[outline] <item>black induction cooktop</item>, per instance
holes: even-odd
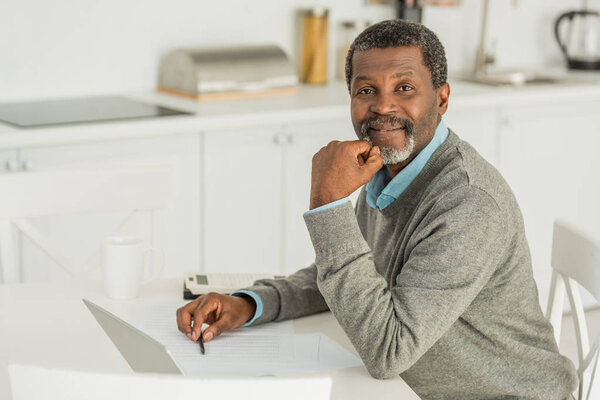
[[[27,102],[11,103],[0,103],[0,120],[21,128],[34,128],[59,125],[107,121],[149,118],[184,115],[190,115],[190,113],[118,96],[99,96],[91,97]]]

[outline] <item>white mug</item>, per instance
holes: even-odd
[[[143,281],[145,283],[157,278],[162,271],[164,262],[164,256],[161,250],[147,248],[143,243],[143,239],[132,236],[113,236],[104,239],[104,282],[107,295],[111,298],[118,299],[132,299],[138,296],[139,290]],[[161,253],[160,262],[152,274],[150,278],[144,278],[144,269],[146,257],[149,253],[155,251]]]

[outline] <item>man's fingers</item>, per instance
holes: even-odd
[[[204,331],[202,335],[203,339],[205,342],[209,341],[218,336],[225,331],[232,328],[233,324],[227,313],[225,313]]]
[[[378,146],[374,146],[370,151],[368,155],[368,158],[366,159],[365,166],[369,171],[373,171],[373,174],[377,172],[383,165],[383,161],[381,157],[379,148]]]
[[[189,303],[182,307],[177,310],[177,323],[178,329],[182,332],[187,334],[191,333],[191,326],[190,328],[193,312],[197,307],[201,299],[201,298]]]
[[[377,146],[372,146],[368,154],[368,157],[375,155],[380,155],[380,148]]]
[[[380,153],[380,150],[378,146],[373,146],[370,150],[366,159],[366,163],[369,164],[375,164],[375,163],[379,164],[382,160]]]
[[[182,318],[183,320],[182,313],[182,308],[178,308],[176,311],[176,318],[178,330],[183,333],[185,333],[184,330],[182,323]]]
[[[197,341],[200,336],[203,323],[207,321],[209,314],[214,313],[215,315],[214,317],[217,321],[219,318],[221,306],[220,302],[216,301],[212,299],[208,298],[207,301],[203,302],[198,306],[194,312],[193,317],[193,326],[191,334],[191,340]]]
[[[340,141],[335,140],[330,142],[325,146],[320,149],[313,157],[313,163],[315,159],[328,153],[333,154],[336,152],[341,151],[345,153],[351,153],[360,160],[359,156],[362,156],[362,161],[366,161],[368,157],[370,151],[372,147],[366,140]]]
[[[371,144],[370,144],[365,140],[354,140],[356,141],[345,142],[350,145],[352,150],[354,154],[360,161],[360,157],[362,157],[362,161],[366,161],[372,148]]]
[[[378,146],[371,147],[369,143],[363,140],[351,142],[353,147],[354,151],[362,150],[362,152],[357,154],[359,164],[368,174],[371,177],[383,166],[383,162],[380,155],[380,150]]]

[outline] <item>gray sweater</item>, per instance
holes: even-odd
[[[559,354],[551,326],[540,310],[521,213],[511,190],[500,174],[469,145],[452,132],[449,137],[435,152],[419,175],[394,203],[381,211],[368,207],[363,189],[354,211],[350,203],[304,216],[316,253],[315,263],[285,279],[257,281],[251,289],[261,296],[264,306],[263,314],[255,323],[287,319],[330,309],[352,342],[371,375],[380,379],[400,375],[423,399],[494,399],[515,398],[547,400],[567,398],[577,385],[576,371],[571,361]]]

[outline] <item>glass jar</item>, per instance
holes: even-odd
[[[304,11],[302,18],[302,53],[300,71],[300,81],[304,83],[317,84],[325,84],[327,81],[327,56],[328,52],[327,48],[328,36],[328,9],[323,7],[317,7]]]

